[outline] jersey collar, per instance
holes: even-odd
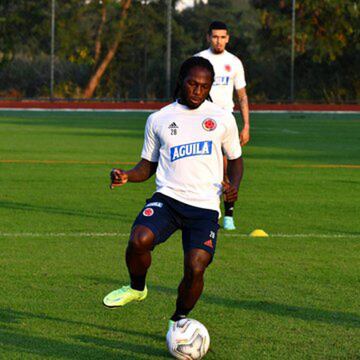
[[[208,49],[209,52],[212,56],[221,57],[226,55],[227,51],[226,48],[222,53],[218,54],[213,52],[210,46]]]
[[[206,105],[205,105],[207,101],[206,99],[199,107],[195,109],[191,109],[187,106],[179,103],[179,99],[176,99],[175,104],[176,107],[181,110],[185,111],[198,112],[202,110]]]

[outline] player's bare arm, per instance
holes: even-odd
[[[225,180],[222,182],[225,201],[232,202],[236,202],[238,195],[238,190],[243,174],[243,161],[242,157],[232,160],[228,160],[227,174],[228,180]]]
[[[247,93],[245,88],[241,88],[241,89],[236,90],[236,92],[240,108],[240,110],[243,122],[243,128],[241,132],[240,133],[240,142],[241,146],[245,145],[249,142],[250,138],[250,124],[249,109]]]
[[[143,158],[135,167],[131,169],[126,171],[121,169],[112,169],[111,174],[110,172],[111,183],[110,187],[113,188],[122,186],[128,182],[141,182],[145,181],[151,177],[156,171],[158,162],[151,162]]]

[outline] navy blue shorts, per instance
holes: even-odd
[[[216,248],[217,232],[219,228],[218,221],[218,212],[214,210],[200,208],[191,206],[159,193],[155,193],[152,197],[146,201],[146,204],[135,220],[133,227],[137,225],[143,225],[149,228],[155,235],[155,245],[165,242],[176,230],[180,229],[182,232],[182,240],[183,250],[185,253],[194,248],[205,250],[213,256]]]

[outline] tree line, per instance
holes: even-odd
[[[56,2],[55,47],[55,80],[54,97],[59,98],[156,99],[166,98],[165,59],[166,50],[167,0],[64,0]],[[253,102],[272,101],[289,101],[290,93],[292,0],[267,1],[263,0],[209,0],[206,4],[200,1],[180,12],[175,9],[177,1],[173,1],[172,22],[172,75],[171,82],[173,87],[180,64],[188,57],[207,47],[206,32],[210,21],[221,20],[227,23],[230,31],[230,41],[228,50],[240,57],[245,67],[249,95]],[[295,63],[295,97],[296,101],[343,102],[360,102],[360,78],[359,3],[353,0],[303,0],[296,2]],[[50,97],[50,48],[51,4],[50,0],[2,0],[0,4],[0,97],[43,98]]]

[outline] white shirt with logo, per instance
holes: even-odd
[[[244,70],[242,62],[236,56],[225,50],[222,54],[214,54],[210,48],[197,53],[195,56],[199,56],[208,59],[214,68],[215,74],[215,80],[212,86],[210,94],[212,101],[225,109],[232,111],[234,107],[233,96],[234,87],[237,90],[245,87],[246,85]]]
[[[196,109],[191,110],[186,106],[175,102],[150,115],[146,123],[144,143],[141,155],[142,158],[152,162],[158,162],[156,174],[156,191],[189,205],[218,211],[220,215],[219,198],[222,192],[223,168],[223,161],[222,148],[229,161],[239,158],[242,153],[239,141],[237,124],[233,115],[212,102],[206,101]]]

